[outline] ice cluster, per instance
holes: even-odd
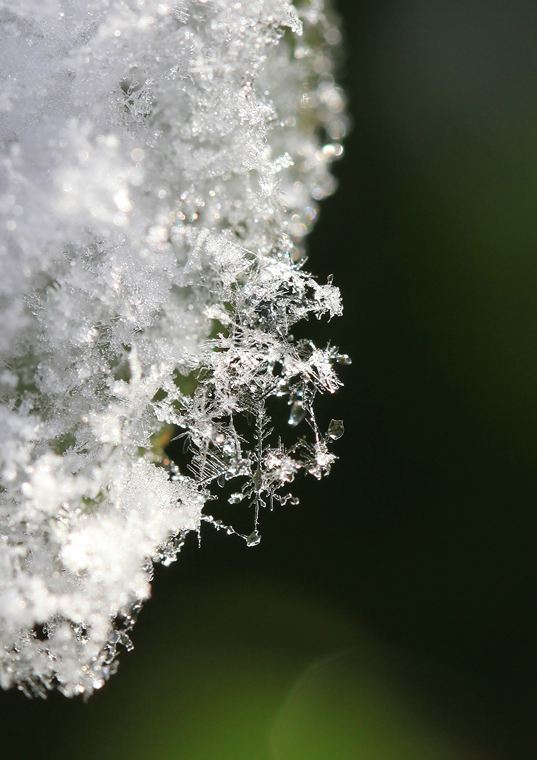
[[[329,166],[340,154],[346,126],[344,99],[333,78],[333,51],[340,39],[339,29],[321,0],[292,3],[281,0],[0,0],[0,427],[0,685],[43,696],[54,687],[66,695],[91,694],[115,671],[118,646],[131,647],[128,633],[143,600],[149,596],[153,562],[173,562],[185,536],[206,521],[231,533],[235,503],[251,508],[251,530],[240,533],[251,546],[259,542],[259,509],[295,501],[286,488],[300,470],[323,476],[335,459],[327,444],[342,435],[342,423],[333,420],[327,431],[319,430],[312,409],[315,394],[338,389],[334,366],[349,359],[291,334],[298,321],[341,313],[339,293],[331,283],[320,284],[303,270],[303,242],[317,215],[317,202],[335,189]],[[272,404],[282,405],[298,438],[285,445],[270,423]],[[172,435],[184,437],[188,464],[173,463],[163,450]],[[210,515],[217,496],[229,504],[229,524]]]

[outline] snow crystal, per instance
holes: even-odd
[[[343,433],[342,423],[332,423],[327,436],[320,432],[313,413],[315,395],[339,387],[333,365],[349,362],[334,350],[291,338],[290,330],[297,321],[341,313],[339,293],[331,284],[320,285],[302,269],[304,239],[317,217],[317,202],[335,189],[329,164],[342,153],[340,141],[346,130],[344,99],[333,78],[332,47],[340,41],[336,24],[321,0],[291,3],[280,0],[185,0],[167,3],[154,0],[0,0],[0,261],[0,425],[0,685],[42,696],[55,687],[68,696],[93,693],[115,671],[118,647],[131,648],[129,632],[150,589],[153,562],[172,563],[189,531],[199,531],[202,520],[229,533],[241,533],[210,516],[211,501],[232,480],[230,504],[243,502],[252,508],[252,527],[244,539],[250,547],[260,542],[259,517],[262,507],[298,502],[285,490],[301,470],[320,478],[335,460],[326,443]],[[290,409],[290,424],[311,434],[286,447],[273,431],[269,411],[272,396]],[[163,450],[172,435],[184,435],[191,457],[187,470],[171,462]]]

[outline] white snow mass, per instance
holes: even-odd
[[[297,501],[286,489],[300,470],[321,478],[335,458],[327,445],[344,431],[339,420],[320,431],[312,411],[315,395],[339,388],[333,365],[349,363],[346,356],[290,335],[295,322],[341,313],[340,296],[333,284],[318,284],[303,268],[303,241],[316,219],[317,202],[335,189],[329,164],[341,154],[346,125],[344,97],[334,81],[332,51],[340,42],[339,28],[321,0],[291,3],[280,0],[8,0],[0,0],[0,497],[0,685],[42,696],[55,687],[67,696],[92,694],[115,671],[118,646],[132,647],[128,634],[142,602],[149,596],[153,562],[173,562],[188,531],[199,531],[202,520],[243,537],[248,545],[259,543],[258,521],[261,508]],[[209,514],[213,498],[251,507],[252,532],[240,533]],[[299,437],[285,446],[269,418],[272,403],[282,405]],[[181,468],[163,450],[172,436],[183,436],[190,460]]]

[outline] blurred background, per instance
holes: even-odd
[[[338,0],[347,45],[343,73],[354,124],[343,161],[338,164],[339,192],[325,203],[310,243],[310,267],[322,279],[331,273],[343,292],[346,315],[328,326],[310,325],[318,340],[330,339],[355,360],[344,372],[345,390],[322,406],[322,415],[345,419],[346,435],[336,446],[340,459],[329,480],[296,485],[302,504],[263,515],[261,545],[248,550],[242,541],[203,530],[201,552],[192,536],[174,566],[157,571],[154,593],[134,631],[135,653],[122,655],[118,675],[86,704],[57,697],[30,702],[16,692],[0,694],[0,729],[9,757],[216,760],[451,760],[537,757],[536,654],[535,450],[537,439],[537,77],[537,5],[534,0]]]

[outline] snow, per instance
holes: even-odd
[[[185,0],[171,4],[149,0],[0,0],[0,322],[0,653],[0,685],[42,696],[55,687],[67,696],[92,694],[115,671],[118,646],[131,647],[128,635],[143,601],[149,596],[153,562],[173,562],[185,536],[210,518],[210,500],[231,479],[237,502],[244,500],[252,507],[253,533],[243,537],[249,546],[258,543],[259,509],[292,499],[285,489],[301,469],[321,477],[335,459],[314,419],[315,394],[337,390],[337,351],[290,338],[291,325],[308,317],[334,316],[342,312],[338,291],[332,284],[320,285],[302,269],[304,239],[317,217],[317,201],[334,191],[330,163],[339,156],[346,125],[343,95],[333,79],[332,48],[339,39],[335,22],[318,0],[293,6],[283,0]],[[311,434],[285,449],[272,429],[266,403],[272,395],[304,412],[300,426]],[[156,439],[171,424],[187,438],[192,466],[184,472],[167,459]]]

